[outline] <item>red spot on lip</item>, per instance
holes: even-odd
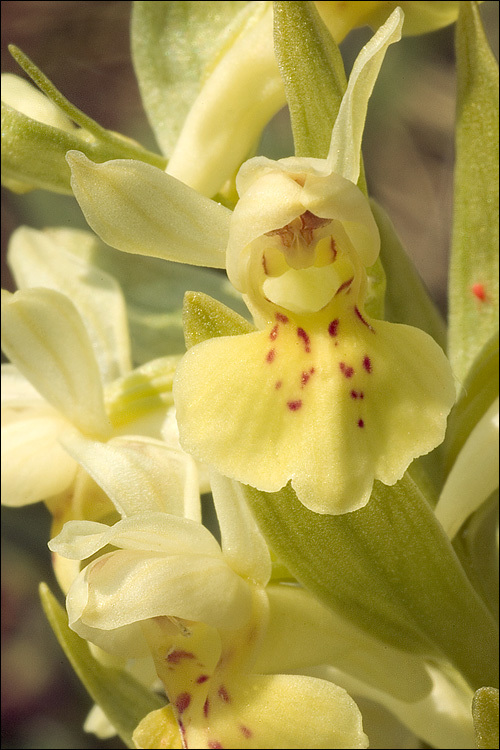
[[[339,362],[339,367],[342,372],[346,378],[350,378],[354,374],[354,370],[353,367],[347,365],[343,362]]]
[[[248,738],[252,736],[252,732],[249,728],[244,725],[240,725],[240,730],[245,737]]]
[[[364,426],[364,421],[361,419],[359,419],[357,425],[358,423],[358,427],[363,428]]]
[[[293,401],[288,401],[287,404],[288,408],[292,411],[296,411],[300,409],[302,406],[302,401],[300,400],[297,400]]]
[[[191,695],[186,692],[179,694],[175,702],[175,705],[179,713],[182,714],[188,707],[191,701]]]
[[[267,354],[266,356],[266,360],[269,364],[270,363],[274,360],[276,353],[275,349],[271,349]]]
[[[278,311],[275,315],[276,320],[285,324],[288,323],[288,319],[289,320],[287,316],[279,312]]]
[[[328,331],[329,335],[333,337],[337,336],[339,323],[339,319],[335,319],[330,322],[330,323],[328,327]]]
[[[315,371],[315,370],[316,369],[312,368],[307,372],[302,372],[301,377],[301,387],[305,386],[309,380],[311,376]]]
[[[363,368],[364,368],[366,372],[371,373],[372,371],[372,366],[370,358],[366,355],[363,360]]]
[[[280,380],[275,382],[275,389],[279,390],[282,386],[282,381]]]
[[[216,740],[212,740],[208,742],[208,747],[211,748],[218,749],[222,749],[223,747],[223,745],[218,741]]]
[[[278,324],[276,324],[271,331],[270,334],[269,338],[273,341],[275,340],[277,336],[279,331],[279,327]]]
[[[263,254],[262,257],[262,263],[263,269],[265,274],[268,275],[267,266],[267,264],[265,254]]]
[[[220,685],[218,692],[219,697],[225,702],[228,703],[230,702],[230,697],[224,685]]]
[[[197,684],[201,684],[205,682],[209,679],[209,675],[203,674],[196,679]]]
[[[194,659],[194,653],[181,650],[174,650],[167,655],[166,660],[169,663],[173,664],[177,664],[183,659]]]
[[[206,716],[207,718],[209,712],[210,702],[208,698],[205,701],[203,708],[203,713],[206,719]]]
[[[311,351],[310,346],[310,339],[308,335],[304,329],[300,327],[298,328],[297,329],[297,336],[303,340],[306,353],[308,353]]]
[[[480,283],[476,283],[471,286],[471,290],[474,296],[481,301],[485,301],[487,296],[486,291],[484,284]]]

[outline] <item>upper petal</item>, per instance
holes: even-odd
[[[9,243],[8,260],[19,288],[43,286],[61,292],[70,298],[80,314],[87,329],[104,382],[109,382],[131,369],[130,345],[125,301],[118,283],[111,275],[78,257],[71,249],[82,245],[82,232],[68,230],[63,234],[55,232],[34,230],[28,227],[20,227],[13,234]]]
[[[106,443],[87,439],[73,431],[64,433],[62,441],[69,454],[82,465],[109,496],[122,516],[132,516],[138,513],[163,511],[175,515],[201,521],[201,511],[198,487],[198,473],[193,459],[183,451],[172,448],[158,440],[136,437],[114,438]]]
[[[225,251],[231,211],[219,204],[201,195],[191,188],[158,168],[140,161],[120,159],[97,164],[87,159],[83,153],[71,150],[66,156],[72,172],[71,184],[76,198],[91,228],[108,244],[125,252],[156,257],[190,264],[223,268],[225,264]]]
[[[109,431],[109,423],[105,413],[102,386],[99,371],[90,340],[81,318],[70,299],[59,292],[42,288],[20,290],[13,295],[2,291],[2,347],[9,358],[48,401],[79,429],[88,434],[106,436]]]
[[[327,159],[328,169],[339,174],[354,183],[358,182],[361,160],[361,145],[368,103],[388,47],[401,38],[401,31],[404,19],[404,12],[397,6],[387,20],[363,48],[356,59],[349,77],[348,86],[342,100],[338,115],[333,129],[329,153]]]

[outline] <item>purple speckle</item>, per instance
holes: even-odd
[[[328,327],[328,332],[331,337],[333,337],[337,336],[339,323],[339,319],[335,319],[330,322],[330,323]]]
[[[269,350],[266,356],[266,361],[269,363],[273,362],[273,359],[274,361],[276,354],[276,350],[274,349],[270,349],[272,350]]]
[[[277,336],[279,331],[279,327],[278,324],[276,324],[271,331],[269,336],[272,341],[274,341],[275,340]]]
[[[358,427],[362,428],[364,427],[364,423],[363,419],[359,419],[357,425],[358,423]]]
[[[227,703],[229,703],[231,699],[224,685],[220,685],[219,689],[218,690],[218,694],[221,699],[222,700]]]
[[[351,378],[354,373],[354,369],[350,366],[346,365],[343,361],[339,363],[339,368],[346,378]]]
[[[193,659],[195,655],[191,652],[189,652],[182,650],[174,650],[169,653],[166,658],[166,661],[171,664],[178,664],[181,660],[186,659]]]
[[[288,323],[288,319],[289,320],[287,316],[279,312],[276,312],[275,315],[276,320],[284,324]]]
[[[298,328],[297,329],[297,333],[298,337],[302,339],[304,343],[304,347],[307,354],[311,351],[310,344],[310,339],[308,335],[304,329],[300,327]]]
[[[191,700],[191,696],[189,693],[185,692],[179,695],[175,701],[175,705],[179,713],[181,714],[187,709],[190,704]]]
[[[302,406],[302,400],[295,400],[293,401],[288,401],[287,404],[289,410],[291,411],[295,411],[299,410]]]
[[[197,679],[196,682],[199,684],[201,684],[205,682],[209,679],[209,675],[205,674],[201,674]]]
[[[367,373],[371,373],[372,371],[372,366],[371,359],[367,356],[365,356],[363,360],[363,367]]]

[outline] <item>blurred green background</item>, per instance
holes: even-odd
[[[370,104],[364,142],[364,159],[371,195],[385,207],[437,304],[446,313],[446,281],[452,210],[453,135],[455,96],[453,26],[422,37],[406,38],[390,49]],[[123,748],[119,739],[99,741],[81,729],[91,703],[65,659],[41,611],[37,590],[39,581],[44,580],[56,591],[46,544],[49,537],[49,517],[43,506],[16,510],[2,507],[2,747],[7,750],[21,748]],[[107,128],[122,132],[157,150],[141,104],[129,53],[130,2],[35,1],[2,1],[1,6],[1,72],[21,73],[6,48],[11,42],[18,46],[37,64],[70,101]],[[20,223],[36,227],[57,225],[87,228],[75,200],[38,191],[19,197],[2,188],[2,287],[14,288],[5,258],[9,236]],[[277,115],[263,138],[262,153],[275,158],[292,154],[293,149],[287,114],[285,110]],[[481,7],[487,33],[498,59],[498,2],[485,2]],[[367,28],[352,33],[341,45],[347,70],[371,33]]]

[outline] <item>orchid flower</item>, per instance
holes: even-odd
[[[220,546],[207,529],[191,518],[172,516],[162,499],[169,495],[171,503],[183,488],[165,484],[166,472],[150,490],[143,479],[152,469],[140,446],[113,441],[103,444],[74,433],[64,441],[68,450],[111,497],[123,519],[112,526],[88,521],[70,521],[48,546],[60,555],[77,560],[92,559],[73,582],[66,598],[70,624],[77,633],[117,657],[144,660],[150,651],[171,703],[144,718],[134,733],[137,747],[180,746],[193,747],[298,747],[318,713],[333,711],[336,723],[350,704],[346,696],[315,678],[322,673],[329,682],[333,676],[396,713],[403,724],[438,747],[443,736],[456,738],[456,747],[469,744],[473,729],[466,705],[472,692],[450,665],[432,663],[379,641],[318,602],[311,594],[291,581],[285,584],[271,578],[270,554],[236,484],[213,473],[211,480],[221,537]],[[327,720],[322,733],[316,730],[318,746],[341,743]],[[276,713],[286,703],[289,724],[285,727]],[[440,710],[435,712],[433,689],[441,693]],[[429,716],[425,729],[419,725],[423,711]],[[300,704],[291,699],[291,689],[300,699]],[[312,707],[309,689],[318,702]],[[300,718],[306,709],[308,722]],[[352,724],[353,714],[344,714]]]
[[[76,463],[67,457],[64,461],[56,437],[70,424],[83,433],[106,440],[131,428],[137,434],[149,434],[161,439],[161,423],[173,405],[170,393],[172,374],[178,358],[173,358],[132,370],[127,318],[122,293],[113,278],[80,260],[48,234],[21,228],[12,239],[10,257],[20,289],[16,294],[2,293],[2,346],[12,364],[4,367],[3,416],[6,421],[3,448],[7,451],[9,471],[3,471],[3,502],[12,505],[32,503],[64,491],[76,472]],[[16,468],[22,455],[22,461],[40,461],[39,467],[20,474]],[[53,487],[49,492],[45,486],[44,475],[50,476]],[[49,460],[51,445],[55,449],[54,461]],[[18,481],[24,482],[24,489],[16,485]],[[36,423],[41,429],[31,430]]]
[[[159,485],[137,505],[133,483],[127,480],[127,458],[120,464],[108,453],[111,447],[75,434],[66,441],[70,450],[101,483],[119,508],[123,519],[112,526],[88,521],[70,521],[48,546],[62,556],[82,560],[103,551],[81,571],[66,595],[70,626],[79,634],[108,651],[120,655],[143,657],[149,647],[170,704],[145,718],[135,732],[136,747],[151,747],[157,741],[164,745],[169,736],[185,747],[302,747],[309,738],[311,721],[316,726],[313,747],[367,747],[357,707],[347,693],[333,684],[307,676],[275,674],[255,674],[252,668],[269,620],[269,605],[266,588],[271,572],[271,560],[267,546],[241,496],[231,481],[213,474],[212,486],[221,534],[221,546],[200,522],[158,510],[166,488]],[[133,472],[143,459],[139,450],[130,465]],[[107,553],[102,549],[110,544],[117,549]]]
[[[124,435],[142,436],[144,451],[161,453],[174,478],[192,477],[198,494],[198,484],[207,485],[203,473],[180,447],[171,390],[173,375],[179,356],[167,356],[132,369],[126,312],[122,294],[113,278],[79,259],[50,234],[20,228],[12,240],[9,257],[21,289],[14,294],[2,291],[2,346],[12,363],[2,366],[2,504],[16,506],[45,501],[53,516],[53,533],[57,532],[68,518],[112,518],[115,510],[107,497],[62,446],[61,439],[66,432],[74,429],[104,441]],[[55,564],[60,584],[66,590],[75,571],[58,559]]]
[[[455,388],[445,354],[422,330],[371,319],[365,309],[368,291],[367,270],[378,260],[379,235],[368,201],[356,184],[359,178],[361,139],[368,101],[387,47],[400,37],[403,16],[398,8],[361,52],[354,66],[333,132],[327,159],[293,158],[276,161],[257,156],[243,165],[236,180],[240,199],[233,213],[150,166],[134,161],[116,161],[96,166],[79,153],[68,153],[74,192],[92,228],[108,243],[122,250],[226,267],[230,281],[241,292],[259,330],[249,334],[206,341],[190,349],[178,368],[174,389],[182,446],[198,459],[216,467],[222,474],[265,491],[277,491],[289,481],[306,507],[321,513],[347,513],[367,503],[375,478],[391,485],[400,479],[412,460],[439,445],[444,437],[447,415],[455,399]]]

